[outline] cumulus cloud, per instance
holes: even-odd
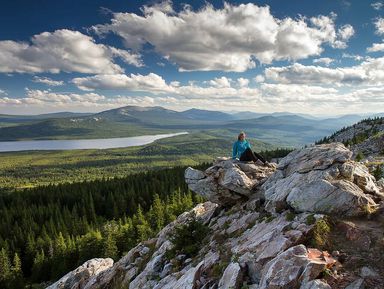
[[[159,92],[169,92],[171,89],[162,77],[154,73],[149,73],[148,75],[134,74],[127,75],[123,74],[104,74],[85,77],[74,78],[71,82],[75,84],[79,88],[83,90],[108,89],[122,89],[138,91],[150,91],[154,93]]]
[[[231,82],[230,84],[231,79],[227,79],[229,78],[223,76],[223,77],[218,78],[214,78],[214,79],[209,81],[209,84],[215,87],[220,88],[227,88],[231,86]]]
[[[334,59],[326,57],[322,58],[313,59],[313,63],[317,63],[327,65],[325,66],[329,66],[333,61],[334,63]]]
[[[384,51],[384,43],[374,43],[372,46],[367,48],[367,52],[373,52]]]
[[[0,72],[39,73],[43,72],[58,73],[62,71],[67,72],[92,73],[120,73],[124,70],[112,61],[117,57],[130,64],[137,66],[142,66],[140,55],[105,45],[95,43],[92,37],[83,34],[79,32],[65,29],[61,29],[53,32],[45,32],[35,35],[31,38],[31,42],[20,42],[8,40],[0,41]]]
[[[242,78],[238,78],[237,81],[238,86],[241,87],[246,87],[248,86],[250,81],[248,80],[250,79]]]
[[[86,77],[73,78],[72,82],[79,88],[88,91],[99,89],[101,90],[105,89],[124,90],[136,92],[147,92],[155,95],[164,94],[168,94],[190,98],[206,98],[227,99],[235,96],[239,98],[258,96],[260,91],[256,88],[250,88],[245,84],[249,84],[249,80],[243,78],[239,80],[235,81],[225,77],[220,77],[209,80],[199,84],[191,80],[187,85],[181,85],[180,82],[174,81],[167,83],[161,76],[151,73],[147,75],[133,74],[127,75],[123,74],[105,75],[97,75]]]
[[[335,24],[336,14],[314,17],[307,19],[303,17],[297,19],[287,18],[279,19],[271,14],[269,6],[260,6],[251,3],[236,5],[225,3],[222,9],[216,9],[209,4],[197,11],[193,11],[191,7],[187,5],[179,12],[174,12],[171,1],[166,1],[154,6],[146,6],[142,9],[143,15],[138,15],[134,13],[114,13],[111,23],[98,25],[91,27],[95,32],[102,35],[111,32],[122,37],[127,47],[138,51],[147,43],[153,45],[156,51],[171,62],[176,63],[181,71],[203,70],[202,71],[216,70],[241,72],[256,66],[255,60],[265,63],[270,63],[275,60],[296,60],[319,54],[323,51],[323,45],[327,44],[335,48],[345,48],[349,39],[354,33],[353,26],[347,25],[337,28]]]
[[[255,82],[260,83],[265,81],[265,77],[262,75],[260,74],[258,75],[254,78]]]
[[[349,58],[353,59],[357,61],[360,61],[364,59],[364,57],[360,55],[347,53],[343,53],[342,56],[342,58]]]
[[[382,9],[384,5],[383,2],[373,2],[375,3],[371,3],[371,7],[376,10],[380,10]]]
[[[51,79],[52,78],[44,77],[34,76],[32,80],[33,82],[47,84],[45,85],[52,86],[60,86],[64,85],[64,81],[59,81]]]
[[[384,35],[384,18],[377,18],[374,23],[376,30],[376,34],[380,35]]]
[[[0,95],[8,95],[6,91],[1,89],[0,90]]]
[[[344,67],[332,68],[317,66],[307,66],[297,63],[284,67],[270,67],[265,70],[265,75],[268,80],[279,83],[313,84],[334,85],[355,85],[359,84],[364,85],[380,85],[384,83],[384,57],[379,58],[369,58],[358,65],[350,67]]]

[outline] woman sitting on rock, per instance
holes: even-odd
[[[250,143],[246,140],[246,136],[244,132],[240,132],[239,136],[238,134],[238,139],[233,145],[232,159],[238,159],[241,161],[250,161],[257,162],[257,160],[260,160],[264,165],[268,165],[268,163],[261,155],[257,153],[252,151]]]

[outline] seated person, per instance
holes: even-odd
[[[238,139],[233,145],[232,159],[238,159],[241,161],[250,161],[257,162],[257,160],[260,160],[264,165],[268,165],[268,163],[261,155],[257,153],[252,151],[250,143],[246,140],[246,135],[243,131],[238,135]]]

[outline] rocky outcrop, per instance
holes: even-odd
[[[367,168],[360,164],[351,160],[352,153],[342,143],[334,143],[310,147],[292,152],[279,163],[277,170],[263,185],[264,195],[269,210],[280,210],[289,206],[299,212],[309,212],[351,216],[357,216],[377,207],[377,203],[384,195],[376,185],[374,177],[370,175]]]
[[[85,278],[74,278],[79,268],[55,283],[53,288],[102,289],[128,288],[157,289],[214,289],[219,288],[284,289],[305,289],[354,288],[374,279],[375,284],[381,284],[381,276],[371,267],[363,267],[357,275],[350,274],[343,286],[335,287],[336,281],[327,279],[325,273],[330,274],[340,268],[343,254],[339,252],[331,253],[315,248],[317,240],[327,234],[327,220],[329,216],[349,217],[339,222],[338,232],[360,248],[367,247],[365,234],[351,224],[350,217],[368,213],[376,206],[381,204],[383,192],[364,166],[351,160],[351,152],[339,143],[309,147],[294,151],[281,161],[278,165],[264,166],[225,159],[220,159],[204,172],[189,168],[185,172],[186,181],[190,189],[210,200],[198,205],[191,211],[183,213],[173,222],[164,227],[154,238],[139,244],[118,261],[104,270],[99,270]],[[197,254],[189,258],[182,253],[168,254],[174,248],[173,239],[177,227],[188,224],[195,219],[206,227],[209,233],[200,237],[202,241]],[[371,224],[368,231],[374,233],[377,241],[382,237]],[[55,284],[61,282],[69,285],[63,288]],[[373,248],[370,242],[367,253]]]
[[[185,178],[188,185],[191,190],[201,195],[212,202],[222,205],[234,204],[242,199],[246,199],[258,192],[260,187],[275,170],[277,168],[273,163],[268,166],[263,166],[252,163],[238,161],[230,159],[220,158],[210,167],[204,172],[190,168],[185,171]]]
[[[76,269],[70,272],[64,276],[46,289],[73,289],[84,288],[88,282],[89,283],[93,276],[96,276],[102,272],[112,267],[114,261],[110,258],[103,259],[101,258],[96,258],[88,261],[83,264]]]

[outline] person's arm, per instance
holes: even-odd
[[[233,146],[232,155],[232,159],[236,159],[237,155],[237,142],[234,142]]]
[[[248,149],[249,147],[251,150],[251,144],[247,141],[246,145]]]

